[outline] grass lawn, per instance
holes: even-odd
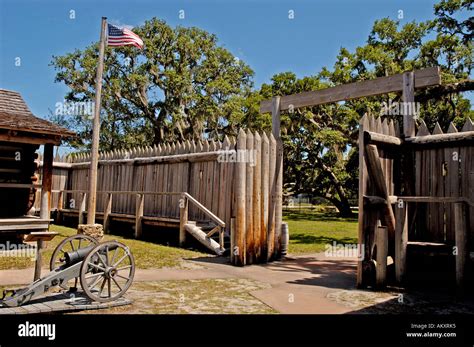
[[[357,243],[357,217],[351,218],[340,218],[335,214],[306,209],[296,210],[284,210],[283,215],[283,220],[288,223],[290,236],[289,251],[290,254],[299,254],[321,252],[325,250],[325,245],[330,244],[334,241],[338,243]]]
[[[183,258],[193,258],[205,256],[213,256],[208,254],[190,250],[166,246],[154,243],[126,238],[114,235],[105,235],[104,240],[116,240],[125,244],[130,247],[134,256],[137,268],[152,268],[175,267],[181,267]],[[50,243],[49,241],[47,247],[43,252],[43,266],[47,266],[54,250],[59,243],[65,238],[76,234],[76,229],[55,225],[51,225],[50,230],[60,233]],[[0,257],[0,270],[7,269],[17,269],[28,268],[34,266],[34,260],[26,257]]]
[[[314,253],[325,251],[325,244],[330,244],[334,241],[338,243],[357,243],[357,218],[340,218],[335,214],[324,212],[318,209],[296,209],[283,211],[283,219],[289,224],[290,238],[289,253],[294,254]],[[133,253],[138,268],[182,267],[184,258],[192,258],[212,255],[196,251],[161,245],[156,243],[126,238],[114,235],[106,235],[104,239],[109,240],[115,239],[129,246]],[[55,225],[51,225],[51,231],[59,232],[58,236],[49,243],[43,253],[44,266],[47,265],[56,246],[66,237],[76,234],[76,229]],[[19,269],[32,267],[34,263],[33,259],[25,257],[0,257],[0,269]]]

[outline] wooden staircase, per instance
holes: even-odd
[[[180,245],[184,245],[186,238],[186,233],[191,235],[207,248],[217,255],[222,256],[230,246],[230,239],[229,235],[225,233],[225,223],[197,200],[187,193],[183,193],[181,197],[184,202],[183,207],[180,208]],[[211,219],[210,224],[199,225],[194,221],[188,221],[188,213],[189,203],[193,204]]]

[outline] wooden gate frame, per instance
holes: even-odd
[[[275,138],[281,143],[280,132],[280,111],[320,105],[396,92],[402,92],[402,103],[414,103],[415,89],[424,88],[441,84],[440,67],[432,67],[423,69],[416,70],[370,80],[357,82],[314,91],[310,91],[291,95],[273,97],[271,100],[265,100],[260,103],[260,113],[272,112],[272,127]],[[403,131],[402,138],[410,138],[415,136],[415,123],[413,107],[406,107],[403,116]],[[367,153],[372,160],[373,165],[372,169],[379,173],[377,182],[380,193],[387,192],[384,177],[380,175],[377,147],[373,145],[368,147]],[[359,180],[359,229],[358,236],[360,245],[364,239],[364,218],[363,212],[364,196],[360,193],[364,191],[364,180]],[[386,193],[385,221],[387,225],[388,233],[395,234],[395,217],[389,197]],[[359,171],[362,176],[364,172],[367,177],[367,168],[364,159],[364,140],[362,136],[359,140],[359,154]],[[361,287],[364,281],[363,274],[363,262],[360,258],[357,269],[357,285]],[[275,187],[275,197],[282,198],[282,178]],[[283,151],[282,148],[276,165],[280,165],[278,172],[282,175],[283,169],[282,163]],[[411,192],[411,184],[408,180],[403,183],[406,192]],[[408,159],[403,162],[406,169],[413,170]],[[378,238],[384,243],[384,238]],[[276,221],[277,226],[281,224]]]

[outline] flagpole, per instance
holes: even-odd
[[[89,176],[89,190],[87,214],[87,224],[95,224],[96,206],[97,182],[98,163],[99,153],[98,154],[99,146],[100,124],[101,94],[103,74],[103,68],[105,45],[105,35],[107,23],[107,18],[102,16],[101,30],[99,48],[99,54],[96,81],[96,86],[95,103],[93,125],[93,130],[91,154],[91,160]]]

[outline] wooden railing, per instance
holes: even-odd
[[[135,237],[140,238],[142,234],[144,213],[144,200],[145,195],[159,195],[180,196],[179,204],[180,210],[179,228],[180,232],[179,241],[180,239],[180,245],[184,245],[186,229],[185,228],[186,224],[191,223],[188,219],[189,211],[189,201],[206,216],[217,225],[208,232],[205,237],[209,238],[219,231],[219,242],[220,250],[224,252],[224,244],[225,222],[217,216],[196,199],[187,192],[157,192],[149,191],[145,192],[141,191],[98,191],[97,194],[105,197],[105,202],[103,214],[103,221],[104,231],[107,232],[110,224],[110,217],[112,213],[113,195],[136,195],[135,224]],[[58,198],[56,206],[51,208],[59,212],[68,210],[63,208],[63,204],[65,194],[72,193],[80,194],[80,200],[77,208],[78,212],[78,224],[83,224],[85,220],[84,215],[86,211],[86,205],[88,190],[53,190],[52,193],[58,193]],[[133,219],[133,214],[129,216]]]
[[[225,222],[223,221],[188,193],[185,192],[181,194],[180,207],[180,234],[179,238],[180,242],[180,246],[184,244],[186,235],[186,229],[185,227],[188,222],[188,216],[189,202],[193,203],[196,207],[216,223],[216,226],[207,233],[205,237],[209,238],[217,232],[219,232],[219,240],[220,250],[224,252],[224,242]]]

